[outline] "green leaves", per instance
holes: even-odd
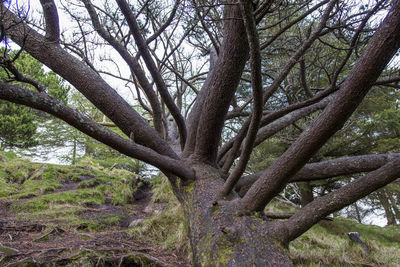
[[[36,131],[37,127],[37,123],[34,121],[36,117],[31,111],[31,109],[23,106],[19,106],[15,104],[9,103],[4,101],[0,101],[0,139],[1,147],[27,147],[32,146],[37,144],[34,138]]]

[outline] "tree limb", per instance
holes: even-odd
[[[400,153],[393,153],[391,154],[377,154],[358,156],[339,158],[326,161],[307,164],[292,177],[289,182],[298,182],[311,181],[331,178],[339,176],[373,171],[381,167],[396,158],[400,157]],[[255,181],[262,177],[265,171],[260,172],[245,176],[240,178],[235,188],[239,195],[243,196]]]
[[[220,194],[220,198],[229,194],[244,171],[250,158],[250,157],[257,134],[262,116],[263,108],[263,91],[261,69],[261,57],[259,43],[259,39],[256,27],[256,23],[253,14],[253,3],[249,0],[241,0],[240,3],[241,10],[245,25],[250,51],[251,81],[252,79],[253,98],[254,104],[250,123],[243,149],[240,156],[240,160],[226,181]]]
[[[53,42],[59,42],[60,33],[59,22],[58,14],[56,5],[55,4],[54,0],[40,0],[40,1],[43,11],[45,19],[46,33],[46,39]]]
[[[69,54],[59,45],[55,43],[50,43],[41,35],[28,26],[15,15],[3,6],[2,12],[3,18],[2,22],[7,30],[8,36],[16,43],[21,46],[30,54],[69,82],[100,110],[118,126],[125,134],[129,136],[131,132],[135,132],[135,138],[137,143],[149,147],[163,155],[167,155],[173,158],[179,158],[168,145],[148,123],[112,88],[93,70],[75,57]]]
[[[286,227],[289,233],[289,240],[293,240],[309,229],[313,225],[323,218],[335,211],[342,209],[344,207],[349,205],[366,196],[376,190],[392,182],[400,177],[400,156],[376,170],[344,186],[336,191],[316,199],[294,214],[285,224]]]
[[[61,119],[77,129],[99,141],[107,145],[128,156],[138,159],[155,166],[163,170],[174,174],[184,180],[192,180],[194,175],[193,170],[185,166],[181,161],[165,156],[161,155],[153,150],[145,147],[123,138],[117,134],[103,126],[91,120],[79,112],[70,108],[62,102],[42,93],[38,93],[18,87],[13,85],[0,82],[0,98],[11,102],[28,106],[48,113]]]
[[[310,159],[312,155],[318,151],[333,134],[339,130],[361,102],[369,90],[373,85],[383,70],[400,46],[400,0],[395,0],[392,8],[361,57],[341,87],[338,93],[330,104],[324,111],[309,127],[291,146],[266,172],[263,177],[253,184],[242,200],[245,209],[250,210],[262,210],[269,201],[282,190],[286,184],[297,171]]]
[[[215,71],[211,71],[203,88],[198,98],[199,104],[196,112],[199,116],[198,124],[190,125],[195,128],[197,133],[195,143],[194,157],[201,161],[215,164],[216,160],[218,146],[220,141],[226,113],[227,113],[232,99],[237,88],[247,59],[249,50],[247,39],[242,37],[246,34],[239,7],[236,5],[225,5],[225,13],[224,36],[220,51],[214,67]]]
[[[135,17],[130,8],[128,4],[125,0],[116,0],[117,3],[125,17],[142,57],[150,73],[153,78],[156,85],[159,93],[174,118],[179,130],[181,146],[183,150],[186,139],[186,127],[184,119],[169,93],[167,87],[150,54],[148,46],[141,33]]]
[[[95,30],[101,37],[105,40],[115,49],[128,65],[130,69],[132,74],[137,80],[138,84],[145,94],[151,105],[154,127],[158,133],[162,134],[162,114],[161,105],[158,99],[156,94],[153,89],[152,86],[148,80],[144,71],[135,57],[132,56],[125,47],[106,31],[100,22],[99,18],[90,0],[83,0],[84,5],[88,12]]]

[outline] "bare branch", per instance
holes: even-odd
[[[400,157],[400,154],[396,153],[390,154],[378,154],[348,157],[334,159],[326,161],[307,164],[290,179],[290,182],[298,182],[318,180],[331,178],[339,176],[373,171],[381,167],[396,158]],[[253,183],[264,175],[264,171],[242,177],[238,182],[235,188],[242,197],[246,193]]]
[[[175,104],[168,91],[168,89],[159,71],[152,58],[147,45],[141,33],[135,17],[130,8],[128,4],[125,0],[117,0],[117,3],[125,17],[127,21],[133,36],[143,59],[154,80],[158,90],[162,98],[175,120],[180,134],[180,139],[182,150],[186,140],[186,127],[184,119],[180,112],[178,108]]]
[[[11,81],[17,81],[29,84],[33,86],[40,92],[45,92],[45,88],[39,83],[35,80],[31,78],[25,76],[21,73],[19,71],[12,63],[12,61],[4,58],[2,57],[0,57],[0,65],[2,66],[9,71],[15,76],[10,78],[13,80]]]
[[[250,49],[250,58],[251,74],[253,93],[253,111],[249,128],[239,162],[224,184],[220,197],[223,197],[229,194],[240,177],[243,173],[246,167],[251,154],[261,120],[263,109],[263,91],[261,71],[261,59],[259,43],[259,39],[253,14],[253,4],[251,0],[242,0],[240,3],[241,11],[243,16]]]
[[[112,88],[95,72],[89,67],[75,57],[69,54],[59,45],[55,43],[50,43],[41,35],[23,23],[20,19],[7,9],[3,7],[3,23],[8,29],[7,33],[14,42],[24,47],[27,52],[40,61],[69,82],[84,95],[100,110],[116,124],[125,134],[129,136],[131,132],[135,133],[136,142],[149,147],[163,155],[167,155],[173,158],[179,158],[167,144],[149,124],[145,122],[143,118]]]
[[[351,204],[380,188],[392,182],[400,177],[400,158],[399,156],[382,167],[344,186],[338,190],[314,200],[292,216],[285,224],[289,232],[289,241],[294,239],[306,231],[317,222],[331,213]]]
[[[231,101],[239,83],[241,74],[248,56],[248,44],[246,38],[242,38],[246,33],[238,6],[225,6],[226,11],[225,16],[230,19],[225,20],[224,31],[224,39],[221,46],[219,55],[214,67],[217,71],[211,71],[208,78],[203,87],[202,91],[198,97],[198,108],[195,112],[201,116],[197,124],[192,125],[189,127],[195,127],[193,132],[199,131],[196,137],[195,144],[195,157],[202,161],[215,163],[217,154],[217,150],[220,140],[226,114],[230,105]]]
[[[49,113],[61,119],[86,134],[107,145],[128,156],[133,157],[153,165],[161,169],[174,174],[185,180],[193,179],[194,174],[192,170],[184,165],[182,161],[165,156],[159,154],[153,150],[132,142],[132,140],[125,139],[103,126],[91,120],[79,112],[70,108],[62,102],[42,93],[38,93],[18,87],[13,85],[0,82],[0,98],[14,103],[21,104]]]
[[[146,43],[148,44],[150,43],[163,33],[166,29],[171,23],[175,17],[177,11],[181,1],[180,0],[176,0],[173,8],[170,14],[170,15],[163,25],[161,25],[157,31],[152,35],[148,38],[146,39]]]
[[[130,54],[126,48],[106,31],[100,22],[99,18],[90,0],[83,0],[84,4],[88,12],[94,27],[101,37],[109,43],[120,55],[123,58],[130,68],[133,76],[137,78],[138,82],[146,95],[150,103],[152,110],[154,122],[154,127],[158,133],[162,134],[162,114],[161,105],[152,87],[138,61],[132,56]]]
[[[261,45],[261,50],[265,49],[266,48],[272,43],[281,35],[294,25],[301,21],[302,20],[316,10],[322,6],[329,2],[329,0],[326,0],[319,3],[310,9],[302,15],[288,24],[282,28],[281,28],[279,32],[277,33],[270,39],[266,42],[262,44]],[[260,28],[261,31],[264,28]]]
[[[312,32],[310,36],[302,45],[292,56],[275,79],[272,84],[268,87],[264,94],[264,102],[265,104],[268,100],[275,92],[279,87],[282,82],[287,76],[291,70],[294,66],[301,58],[311,46],[318,37],[325,26],[326,22],[328,21],[330,14],[336,4],[337,0],[330,0],[320,21],[316,29]]]
[[[308,100],[290,105],[277,111],[270,113],[262,117],[261,124],[262,128],[259,129],[256,140],[254,144],[256,146],[265,140],[294,122],[314,112],[324,108],[325,108],[331,98],[322,99],[336,90],[338,88],[331,88],[323,91]],[[243,141],[248,125],[248,121],[246,121],[235,138],[224,145],[221,149],[219,157],[220,162],[224,162],[223,170],[228,170],[240,151],[242,141]],[[229,154],[224,158],[224,152],[227,153],[229,149]]]
[[[46,27],[46,39],[53,42],[59,42],[60,33],[59,22],[57,7],[56,6],[54,0],[40,0],[44,14]]]
[[[341,128],[345,122],[351,115],[373,85],[383,70],[400,46],[400,1],[395,1],[392,8],[361,57],[339,90],[340,94],[336,94],[335,98],[327,108],[275,163],[268,169],[264,176],[255,183],[246,194],[242,200],[246,209],[251,210],[262,210],[267,203],[276,195],[277,195],[291,178],[331,136]]]

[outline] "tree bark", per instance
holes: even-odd
[[[230,196],[234,201],[220,201],[215,206],[213,203],[223,185],[224,181],[221,177],[219,171],[208,165],[202,165],[196,164],[194,168],[196,172],[196,179],[189,185],[178,187],[176,191],[183,206],[187,223],[189,237],[193,253],[193,266],[293,266],[287,255],[284,229],[279,222],[266,221],[266,219],[255,214],[251,216],[238,213],[237,202],[234,196]]]

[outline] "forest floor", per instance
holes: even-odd
[[[33,164],[29,170],[24,169],[31,163],[18,161],[3,167],[0,172],[7,174],[8,180],[0,184],[0,266],[188,266],[187,255],[143,239],[139,234],[137,239],[134,234],[128,232],[129,227],[138,226],[147,219],[154,215],[161,203],[153,203],[151,187],[149,183],[134,176],[130,172],[118,171],[109,173],[96,169],[79,167],[69,170],[60,166],[40,165]],[[130,184],[130,188],[118,188],[118,180]],[[55,174],[56,178],[50,177]],[[3,183],[7,182],[8,187]]]
[[[33,163],[17,157],[13,154],[0,152],[0,266],[190,266],[190,252],[183,212],[172,192],[166,178],[161,175],[146,180],[128,171],[120,169],[114,164],[105,167],[89,159],[83,160],[79,165],[69,166]],[[400,226],[381,227],[361,224],[342,218],[336,218],[332,221],[322,221],[291,243],[289,247],[290,258],[298,266],[400,266]],[[283,212],[294,212],[293,208],[281,202],[275,202],[268,207],[268,211]],[[368,248],[368,253],[356,243],[348,238],[348,232],[358,232]]]

